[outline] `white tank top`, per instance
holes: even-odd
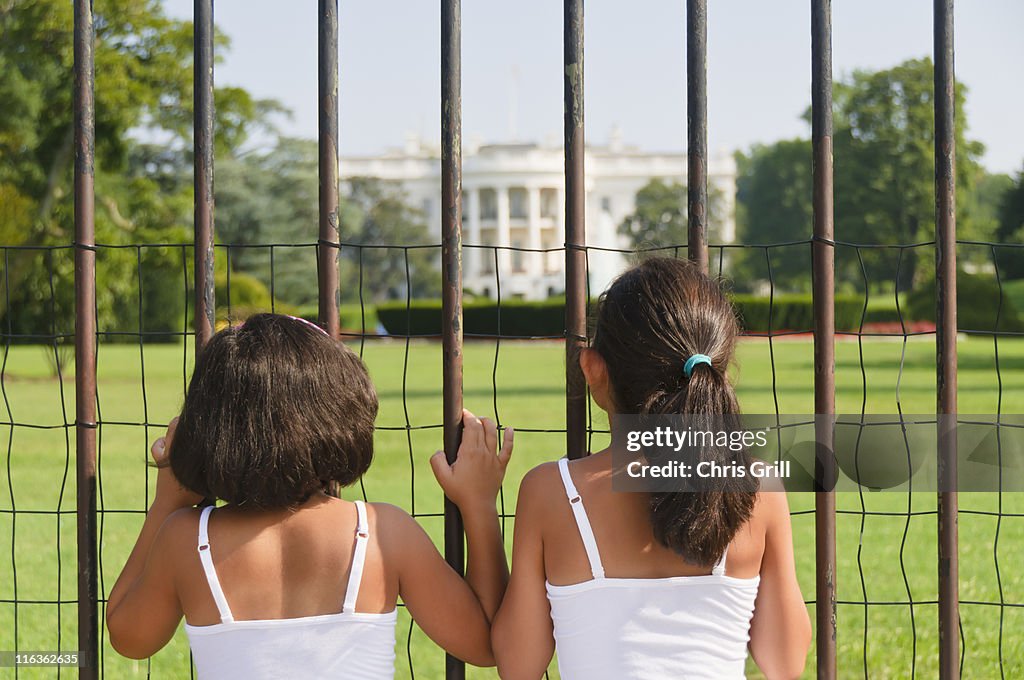
[[[356,680],[378,680],[394,676],[396,609],[386,613],[361,613],[354,611],[365,561],[368,538],[368,524],[364,503],[356,500],[358,519],[353,558],[342,611],[336,614],[286,619],[235,621],[226,600],[213,564],[208,536],[208,523],[212,505],[203,509],[199,524],[198,552],[212,594],[220,614],[221,623],[204,626],[185,625],[199,679],[239,679],[254,680],[287,678],[291,680],[332,677]]]
[[[743,678],[751,620],[760,578],[734,578],[725,574],[726,550],[709,575],[662,578],[606,578],[596,542],[583,502],[572,481],[565,458],[558,461],[562,480],[582,539],[593,576],[591,580],[564,586],[546,585],[553,623],[560,676],[565,680],[662,680],[668,678],[703,678],[714,679]]]

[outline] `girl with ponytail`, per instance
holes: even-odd
[[[612,490],[611,447],[580,460],[543,464],[526,475],[519,492],[510,584],[492,627],[492,642],[501,678],[533,680],[542,676],[557,648],[562,679],[743,678],[748,651],[767,678],[790,678],[802,674],[811,634],[809,618],[796,578],[788,507],[784,492],[760,488],[754,476],[721,479],[713,488],[696,492],[623,493]],[[719,286],[686,261],[652,257],[621,275],[599,299],[593,343],[578,358],[595,404],[611,415],[685,415],[699,422],[721,422],[739,414],[739,403],[726,373],[734,357],[739,328],[731,305]],[[703,459],[723,464],[750,463],[745,453],[712,448],[702,449]]]

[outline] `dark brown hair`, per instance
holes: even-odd
[[[689,261],[657,256],[646,260],[619,276],[599,299],[593,347],[606,362],[615,411],[625,414],[684,414],[696,416],[696,421],[722,422],[722,416],[738,415],[740,406],[725,372],[732,361],[738,333],[736,315],[720,284],[702,273]],[[714,488],[699,492],[651,493],[650,513],[655,539],[693,563],[709,567],[717,561],[740,527],[750,519],[758,484],[750,476],[718,480]],[[723,463],[749,460],[746,454],[713,448],[702,454]],[[695,354],[708,355],[712,363],[695,365],[689,378],[683,373],[686,360]]]
[[[205,497],[249,508],[292,508],[333,482],[343,487],[356,481],[369,467],[373,454],[373,430],[379,402],[364,364],[351,350],[307,322],[276,314],[259,314],[248,319],[243,325],[222,330],[209,341],[198,357],[169,454],[170,467],[182,486]]]

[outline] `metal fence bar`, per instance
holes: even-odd
[[[340,330],[339,310],[340,296],[338,262],[340,255],[339,211],[338,120],[338,0],[319,0],[318,23],[318,86],[319,202],[318,287],[319,321],[332,337],[338,337]]]
[[[812,278],[814,318],[814,378],[815,436],[818,447],[816,478],[820,484],[815,495],[816,594],[815,599],[817,654],[817,674],[820,679],[837,677],[836,564],[836,498],[831,486],[836,464],[833,454],[834,431],[831,416],[835,411],[835,390],[834,229],[833,194],[831,0],[811,0],[812,63],[812,135],[813,203]]]
[[[687,22],[686,40],[687,60],[687,153],[688,233],[687,242],[688,258],[697,264],[702,272],[707,273],[709,265],[708,246],[707,128],[707,24],[706,0],[687,0],[686,6]]]
[[[447,460],[454,463],[461,438],[463,400],[462,248],[461,217],[461,0],[441,0],[441,233],[443,404],[443,442]],[[461,575],[464,571],[464,539],[462,518],[455,504],[446,497],[444,503],[444,547],[446,560]],[[445,667],[446,680],[462,680],[465,676],[465,663],[447,653]]]
[[[94,164],[95,130],[94,73],[94,30],[91,0],[74,0],[74,134],[75,156],[74,176],[75,281],[75,355],[77,507],[78,623],[78,644],[81,657],[80,678],[97,678],[99,670],[99,614],[97,516],[96,334],[96,274]]]
[[[214,51],[213,0],[194,0],[194,110],[193,115],[194,135],[194,276],[196,349],[200,349],[214,333],[215,325],[214,235],[214,192],[213,183],[214,161],[214,83],[213,79]]]
[[[565,271],[566,293],[565,322],[566,344],[566,399],[567,455],[572,459],[583,457],[587,452],[587,389],[579,362],[579,353],[586,347],[587,270],[585,222],[586,192],[585,183],[584,90],[584,0],[564,0],[563,46],[564,50],[564,146],[565,168]]]
[[[934,45],[935,165],[937,337],[937,413],[955,416],[957,412],[957,353],[955,169],[955,93],[953,29],[953,0],[934,0]],[[957,477],[957,442],[954,428],[946,420],[945,427],[940,423],[938,454],[939,493],[938,498],[938,574],[939,664],[940,678],[959,678],[959,622],[957,494],[955,488]]]

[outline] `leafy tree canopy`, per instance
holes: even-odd
[[[929,242],[935,238],[933,65],[929,59],[915,59],[881,71],[858,71],[834,86],[834,168],[835,232],[839,241],[890,245]],[[812,231],[811,146],[809,140],[789,140],[754,148],[742,164],[738,180],[739,232],[745,242],[766,243],[808,240]],[[995,222],[991,209],[991,195],[998,192],[999,178],[989,179],[976,161],[984,147],[966,137],[965,86],[958,85],[956,98],[957,216],[958,236],[963,239],[990,239]],[[887,282],[904,291],[928,276],[932,250],[925,248],[875,250],[839,247],[836,256],[838,282],[861,288],[865,275],[870,283]],[[777,283],[800,290],[809,288],[809,246],[780,249],[771,253],[782,267],[776,268]],[[755,262],[755,252],[744,256],[739,278],[766,279],[765,265]]]
[[[406,298],[407,294],[412,297],[440,297],[440,278],[439,274],[440,248],[429,246],[438,242],[426,224],[422,211],[409,205],[398,186],[373,178],[351,178],[347,183],[340,217],[342,242],[350,245],[341,250],[342,280],[359,284],[342,291],[342,299],[357,300],[361,290],[364,301]],[[383,245],[394,247],[360,247]]]
[[[632,248],[656,248],[685,245],[688,239],[687,188],[684,184],[655,178],[642,187],[636,195],[634,211],[624,219],[618,228],[619,233],[627,237]],[[709,224],[712,230],[721,211],[721,195],[715,186],[709,185]],[[711,236],[710,241],[717,240]]]
[[[316,141],[281,138],[274,147],[217,162],[216,194],[218,240],[225,244],[256,247],[231,248],[231,269],[250,273],[269,284],[271,272],[270,244],[298,244],[298,247],[275,246],[273,266],[274,292],[279,300],[298,306],[315,305],[318,295],[315,273],[317,266],[315,243],[318,230],[318,150]],[[343,300],[357,301],[361,292],[364,303],[405,297],[407,291],[414,297],[436,296],[438,285],[438,248],[380,247],[385,246],[424,246],[433,242],[422,212],[410,206],[398,186],[373,178],[355,178],[344,182],[340,210],[340,237],[343,244],[339,259]],[[218,262],[218,269],[227,266],[227,262]]]
[[[10,294],[11,311],[6,309],[7,295],[0,302],[0,311],[20,333],[70,332],[73,306],[73,255],[68,246],[73,236],[72,164],[73,150],[73,5],[65,0],[0,0],[0,206],[0,242],[57,250],[13,250],[2,271]],[[104,244],[187,243],[191,212],[192,23],[167,18],[159,0],[95,0],[96,241]],[[139,251],[100,249],[97,258],[99,328],[103,330],[134,330],[139,327],[139,297],[147,298],[146,288],[161,288],[159,271],[174,269],[167,249],[145,248]],[[227,87],[216,90],[215,143],[220,154],[233,154],[253,132],[267,125],[270,115],[283,111],[276,102],[256,100],[242,89]],[[171,318],[184,297],[168,308],[166,301],[154,302],[151,315],[142,299],[143,317],[156,315],[148,326],[178,326]],[[219,50],[228,48],[226,37],[216,36]],[[161,139],[161,144],[147,143],[143,139]]]
[[[1010,187],[1004,192],[999,205],[998,218],[997,239],[999,243],[1019,245],[1024,244],[1024,169],[1017,176]],[[999,248],[999,261],[1001,269],[1000,273],[1005,277],[1017,279],[1024,278],[1024,248]]]

